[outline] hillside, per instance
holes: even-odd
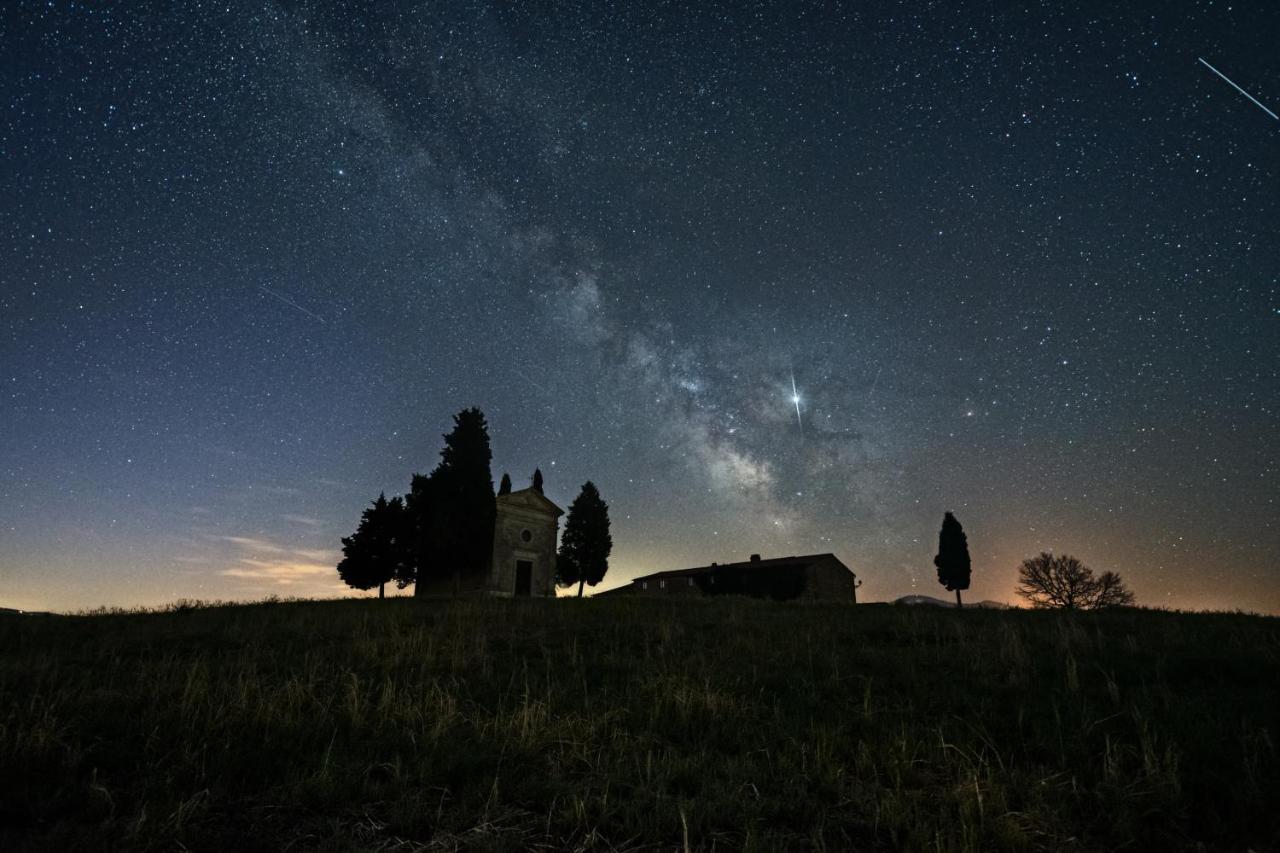
[[[1075,614],[883,606],[793,606],[751,601],[356,601],[264,604],[144,614],[0,620],[0,850],[88,848],[221,850],[480,849],[700,850],[905,849],[953,850],[1268,849],[1280,843],[1280,718],[1280,620],[1246,616],[1130,612]]]

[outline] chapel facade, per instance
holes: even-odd
[[[565,512],[534,487],[496,495],[496,516],[494,529],[492,562],[484,590],[491,595],[503,597],[553,597],[555,593],[555,563],[559,518]]]

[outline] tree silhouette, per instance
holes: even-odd
[[[343,581],[353,588],[364,590],[379,588],[379,598],[385,598],[385,583],[399,581],[405,577],[412,562],[411,531],[402,498],[394,497],[389,501],[382,493],[363,513],[358,528],[352,536],[341,538],[344,556],[336,568]]]
[[[565,549],[563,541],[555,559],[555,582],[557,586],[568,587],[575,583],[581,583],[583,576],[575,561],[573,553]],[[578,595],[581,597],[581,586]]]
[[[442,552],[453,571],[455,594],[462,576],[474,576],[488,571],[492,558],[492,547],[496,508],[490,465],[492,456],[486,420],[480,409],[472,407],[454,415],[455,428],[444,437],[445,445],[441,452],[441,462],[433,473],[434,489],[437,498],[434,509]]]
[[[500,495],[507,495],[511,493],[512,489],[512,483],[509,473],[504,472],[501,479],[497,494]]]
[[[432,491],[433,482],[431,476],[416,473],[412,475],[410,492],[405,498],[407,525],[411,532],[410,548],[412,556],[408,581],[416,583],[415,595],[423,594],[428,585],[422,582],[441,575],[438,545],[435,540],[436,533],[434,521]]]
[[[946,511],[939,536],[939,549],[934,561],[939,581],[947,590],[956,592],[956,607],[961,608],[961,590],[969,589],[971,570],[970,558],[967,547],[967,538],[960,523],[951,512]]]
[[[541,495],[543,492],[543,476],[540,468],[536,468],[532,478],[532,488]]]
[[[608,571],[608,559],[612,546],[607,503],[602,500],[598,491],[592,482],[588,481],[583,485],[579,494],[570,505],[557,559],[557,581],[562,585],[578,584],[577,596],[582,597],[584,585],[596,586]]]
[[[1024,560],[1019,569],[1017,594],[1030,602],[1034,608],[1085,609],[1097,609],[1119,606],[1132,606],[1135,597],[1127,588],[1118,574],[1109,571],[1097,576],[1077,558],[1069,555],[1056,555],[1042,551],[1038,556]]]
[[[1094,609],[1099,609],[1111,607],[1134,606],[1135,598],[1133,594],[1124,584],[1119,574],[1111,571],[1105,571],[1097,578],[1098,586],[1092,605]]]
[[[491,561],[496,506],[490,466],[492,456],[486,420],[480,409],[472,407],[454,415],[454,429],[445,436],[440,462],[428,477],[415,476],[410,499],[418,535],[416,554],[418,579],[446,572],[452,573],[454,594],[458,592],[463,577],[475,577],[488,571]],[[415,593],[422,594],[425,585],[420,582]]]

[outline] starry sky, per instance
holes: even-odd
[[[453,412],[478,404],[491,422],[495,481],[506,469],[520,488],[541,465],[550,497],[565,507],[588,477],[611,504],[615,547],[605,587],[642,573],[718,561],[833,550],[863,579],[862,601],[945,593],[931,565],[944,510],[956,512],[973,554],[972,598],[1011,601],[1018,561],[1047,548],[1123,574],[1142,605],[1280,612],[1277,442],[1280,348],[1280,123],[1200,62],[1201,57],[1272,110],[1280,110],[1277,3],[421,3],[417,2],[6,3],[0,36],[0,606],[65,610],[174,601],[344,594],[333,568],[363,506],[433,467]]]

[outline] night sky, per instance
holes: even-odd
[[[864,581],[861,600],[947,594],[931,566],[943,511],[954,510],[967,532],[975,570],[968,598],[1011,601],[1020,559],[1050,549],[1123,574],[1142,605],[1279,612],[1280,123],[1201,63],[1201,57],[1271,110],[1280,111],[1280,3],[1067,3],[735,4],[280,3],[5,3],[0,34],[0,606],[50,609],[344,593],[333,566],[364,505],[433,467],[454,411],[478,404],[490,419],[495,479],[508,470],[519,489],[541,465],[550,497],[565,507],[588,477],[611,504],[615,547],[605,587],[646,572],[765,555],[835,551]]]

